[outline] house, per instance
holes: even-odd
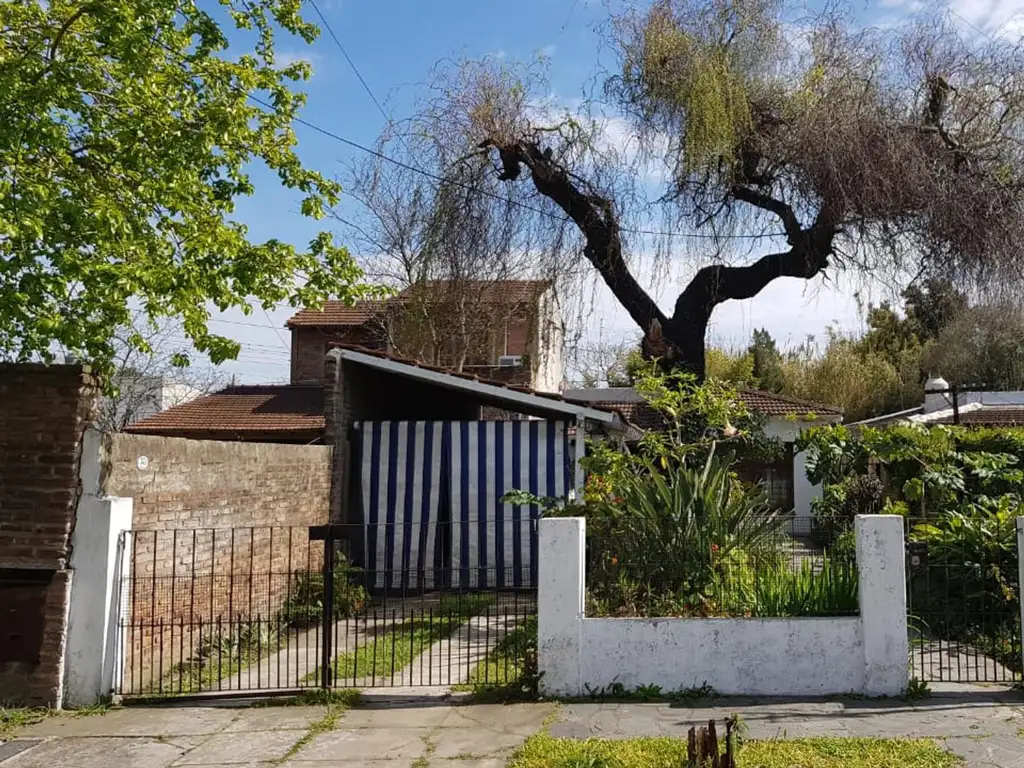
[[[285,323],[291,334],[291,383],[298,384],[320,381],[324,376],[324,355],[334,344],[354,345],[486,378],[527,387],[540,392],[559,392],[564,374],[564,325],[553,286],[549,281],[527,280],[462,281],[457,283],[430,281],[410,287],[387,301],[363,301],[351,306],[329,300],[319,310],[303,309]]]
[[[161,413],[129,427],[129,432],[170,437],[268,442],[318,442],[332,447],[330,520],[338,525],[357,564],[374,574],[376,589],[435,587],[442,573],[449,583],[473,588],[493,584],[518,586],[535,583],[537,563],[536,528],[540,507],[507,504],[501,499],[510,490],[525,490],[540,496],[565,497],[582,485],[583,434],[596,431],[606,435],[620,434],[625,426],[616,411],[569,401],[564,397],[399,358],[386,353],[337,342],[326,355],[323,383],[230,388]],[[521,414],[532,418],[482,419],[486,408]]]
[[[119,431],[131,424],[148,418],[167,409],[185,403],[202,395],[202,391],[188,384],[176,381],[166,376],[134,376],[122,375],[114,378],[112,382],[118,394],[104,396],[99,402],[97,419],[100,426],[109,431]]]
[[[991,427],[1024,426],[1024,391],[962,391],[949,385],[942,377],[932,377],[926,382],[924,401],[920,406],[867,419],[850,424],[854,427],[881,427],[896,424],[948,425],[958,424],[970,427]]]
[[[802,429],[842,422],[842,412],[835,407],[810,403],[776,394],[755,390],[738,390],[739,397],[749,410],[766,417],[765,436],[779,440],[783,447],[783,455],[775,462],[749,460],[740,462],[740,474],[746,479],[762,483],[772,503],[779,509],[794,512],[790,530],[800,534],[809,532],[811,523],[811,501],[821,495],[821,488],[808,482],[804,466],[805,455],[794,448]],[[657,430],[664,424],[662,416],[654,409],[631,387],[568,390],[565,398],[577,402],[585,402],[596,407],[614,408],[632,425],[641,430]]]

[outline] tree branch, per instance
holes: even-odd
[[[791,206],[766,194],[745,186],[735,185],[731,190],[732,196],[736,199],[775,214],[782,222],[790,243],[794,244],[801,231],[799,222]]]
[[[586,240],[584,254],[598,271],[606,284],[637,325],[646,332],[656,319],[663,327],[666,322],[665,316],[632,275],[623,257],[619,226],[610,201],[600,195],[584,192],[572,181],[566,171],[557,165],[536,143],[520,141],[505,145],[489,138],[480,144],[480,148],[493,147],[497,149],[503,166],[502,179],[515,180],[520,176],[520,164],[529,168],[536,190],[557,204],[581,230]]]

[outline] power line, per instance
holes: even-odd
[[[411,165],[312,123],[296,115],[292,121],[340,143],[412,172],[420,174],[439,183],[450,184],[484,196],[564,223],[571,221],[570,217],[558,215],[511,198],[473,187],[465,183],[450,179]],[[658,237],[671,237],[712,240],[757,240],[775,237],[786,237],[784,232],[742,235],[725,235],[658,231],[628,228],[619,228],[621,233]],[[271,111],[275,109],[273,105],[233,83],[228,83],[229,87],[237,93]],[[196,76],[187,66],[188,62],[175,50],[167,44],[160,41],[153,41],[174,56],[185,73],[191,76]],[[389,119],[374,97],[385,118]],[[373,96],[367,85],[368,92]],[[331,31],[332,37],[336,37]]]
[[[308,0],[308,1],[321,21],[360,83],[390,127],[394,123],[380,103],[336,34],[327,19],[318,6],[315,0]]]

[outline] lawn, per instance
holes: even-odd
[[[357,683],[361,679],[372,677],[394,679],[416,658],[433,644],[450,636],[469,619],[482,613],[494,602],[494,596],[487,594],[445,595],[435,609],[389,626],[382,632],[371,637],[360,638],[360,645],[353,651],[340,654],[334,660],[334,683],[345,682]]]
[[[959,763],[958,759],[928,740],[906,740],[821,738],[800,740],[747,742],[741,747],[738,758],[739,768],[951,768]],[[678,768],[686,765],[686,741],[677,739],[655,738],[616,741],[592,739],[585,741],[553,738],[545,733],[531,738],[513,757],[509,768]]]
[[[536,672],[537,616],[530,616],[503,637],[485,659],[472,670],[466,683],[454,687],[455,690],[472,692],[479,698],[486,700],[509,700],[535,697],[537,681]]]

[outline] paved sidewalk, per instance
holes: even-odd
[[[610,703],[487,705],[467,705],[439,690],[393,689],[368,693],[362,705],[344,714],[332,730],[320,731],[316,726],[326,713],[323,707],[245,707],[238,705],[129,707],[94,716],[53,718],[21,731],[14,740],[0,746],[2,768],[111,768],[248,767],[325,768],[329,765],[399,768],[499,768],[528,737],[546,727],[556,736],[571,738],[623,738],[650,735],[684,736],[689,726],[739,713],[747,724],[750,739],[816,736],[932,737],[962,758],[970,768],[1024,768],[1024,695],[1013,691],[986,689],[936,694],[911,705],[900,701],[841,700],[797,702],[741,699],[703,700],[681,703]]]

